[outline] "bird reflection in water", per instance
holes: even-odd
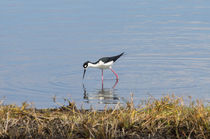
[[[103,87],[103,83],[102,81],[102,85],[101,89],[96,90],[96,92],[94,93],[89,93],[87,92],[85,87],[83,83],[84,99],[86,103],[90,103],[92,99],[93,101],[96,100],[99,102],[97,103],[104,104],[117,104],[119,101],[119,97],[116,95],[115,90],[116,85],[117,87],[118,81],[117,79],[115,82],[115,83],[112,88],[105,88]]]

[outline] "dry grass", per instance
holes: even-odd
[[[21,107],[14,105],[0,105],[0,138],[98,138],[102,139],[117,138],[199,138],[203,138],[207,139],[210,138],[210,106],[204,106],[200,101],[192,102],[188,105],[184,105],[183,99],[175,96],[166,96],[158,100],[151,98],[143,105],[135,108],[132,99],[124,108],[117,104],[115,109],[110,109],[106,108],[102,111],[88,110],[78,110],[74,104],[69,102],[69,106],[63,106],[58,109],[41,109],[29,108],[25,102]]]

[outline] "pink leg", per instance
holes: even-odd
[[[102,70],[102,84],[103,82],[103,68]]]
[[[118,81],[117,79],[113,87],[111,88],[114,89],[118,83]]]
[[[111,68],[109,69],[115,74],[116,78],[117,81],[119,79],[117,73]]]

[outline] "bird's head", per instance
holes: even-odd
[[[83,64],[83,68],[86,69],[88,67],[88,63],[91,61],[87,61]]]
[[[86,72],[87,67],[88,69],[88,63],[90,63],[90,61],[86,61],[83,65],[84,70],[83,75],[83,80]]]

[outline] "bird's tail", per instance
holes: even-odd
[[[114,62],[124,54],[124,52],[116,56],[113,56],[113,58]]]

